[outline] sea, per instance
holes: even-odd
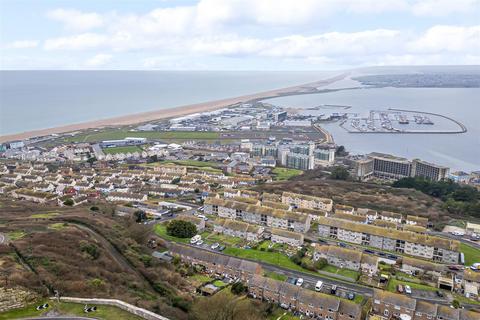
[[[338,74],[338,72],[301,72],[275,71],[269,72],[249,71],[46,71],[0,71],[0,135],[10,134],[126,115],[136,113],[169,108],[227,98],[317,81]]]
[[[390,108],[436,113],[444,115],[463,123],[467,128],[467,132],[458,134],[408,134],[386,133],[350,133],[340,127],[338,122],[325,123],[321,125],[332,134],[336,144],[345,146],[348,151],[353,154],[366,154],[372,152],[388,153],[410,159],[417,158],[449,167],[453,170],[475,171],[480,169],[480,88],[362,88],[341,90],[332,92],[300,95],[269,99],[264,101],[276,105],[297,109],[303,114],[310,111],[305,109],[326,105],[352,106],[348,110],[340,109],[321,110],[326,113],[335,112],[343,112],[356,113],[367,116],[370,110],[386,110]]]
[[[0,135],[12,134],[32,130],[52,127],[192,104],[248,94],[307,83],[335,76],[340,73],[331,71],[325,72],[314,71],[308,72],[210,71],[0,71]],[[363,88],[322,93],[298,95],[265,100],[271,103],[293,108],[307,108],[327,104],[353,106],[348,112],[364,113],[372,109],[379,110],[393,108],[423,111],[443,114],[461,122],[467,127],[468,132],[460,134],[352,134],[339,127],[337,123],[324,124],[325,128],[332,133],[336,143],[344,146],[353,154],[363,154],[375,151],[389,153],[409,158],[418,158],[447,166],[455,170],[471,171],[480,169],[480,88]],[[328,87],[336,89],[335,84]]]

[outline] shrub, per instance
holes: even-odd
[[[188,238],[192,237],[197,233],[196,226],[192,223],[187,221],[177,220],[171,220],[167,225],[166,230],[168,235],[181,238]]]
[[[100,254],[100,253],[97,246],[95,244],[86,242],[87,241],[82,240],[81,242],[80,240],[80,247],[81,251],[86,253],[94,260],[98,258]]]
[[[74,205],[74,201],[70,198],[67,199],[62,203],[67,206],[72,206]]]
[[[328,263],[326,259],[325,258],[321,258],[316,261],[315,260],[314,266],[316,270],[320,270],[324,268],[327,264]]]
[[[241,294],[245,292],[246,292],[247,288],[242,282],[237,282],[233,284],[231,288],[231,292],[237,295]]]
[[[92,211],[99,211],[99,207],[95,206],[93,206],[89,209]]]

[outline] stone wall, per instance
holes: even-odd
[[[22,308],[36,299],[36,295],[28,291],[21,288],[12,288],[0,287],[0,313],[5,312],[12,309]]]
[[[114,299],[79,298],[71,297],[61,297],[60,301],[86,304],[103,305],[107,305],[114,306],[138,316],[148,320],[169,320],[168,318],[164,317],[142,308],[140,308],[122,301]]]

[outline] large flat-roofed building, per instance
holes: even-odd
[[[229,200],[225,200],[218,198],[207,198],[204,203],[205,213],[217,215],[222,218],[235,219],[257,225],[293,231],[303,233],[307,232],[310,228],[310,224],[312,219],[310,215],[279,209],[273,208],[241,202]]]
[[[459,242],[456,240],[447,239],[429,235],[391,229],[386,229],[382,227],[357,223],[345,220],[336,219],[325,217],[320,217],[317,219],[318,225],[318,232],[321,237],[336,239],[365,246],[369,246],[388,251],[394,251],[403,254],[443,263],[458,263],[459,257]]]
[[[313,209],[321,210],[329,212],[332,211],[333,203],[332,199],[318,197],[307,195],[300,194],[289,192],[282,192],[282,203],[283,203],[300,208]]]
[[[286,167],[302,170],[310,170],[314,169],[315,161],[313,156],[297,153],[288,153],[286,156]]]
[[[412,160],[412,166],[411,177],[422,177],[427,178],[433,181],[439,181],[444,179],[449,176],[449,168],[447,167],[438,165],[417,159]]]
[[[374,176],[374,161],[372,158],[364,157],[364,158],[353,160],[354,174],[357,178],[363,181],[363,180],[367,180]]]
[[[373,161],[374,176],[387,179],[398,179],[408,177],[410,177],[411,173],[411,169],[412,165],[408,159],[387,154],[379,153],[371,153],[368,155]]]

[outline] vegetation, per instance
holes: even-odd
[[[291,179],[292,178],[302,174],[304,172],[301,170],[296,169],[288,168],[277,167],[272,170],[273,175],[274,173],[275,175],[274,179],[278,181],[282,181]]]
[[[74,203],[73,199],[70,198],[66,199],[63,203],[64,205],[69,206],[73,206],[74,204]]]
[[[480,262],[480,249],[475,248],[464,243],[460,243],[460,251],[464,253],[465,263],[465,265],[469,266],[473,264],[473,263]]]
[[[347,180],[349,177],[349,173],[347,169],[343,167],[339,166],[337,166],[333,168],[330,175],[331,178],[337,180]]]
[[[115,147],[105,148],[101,150],[106,154],[114,154],[125,153],[123,154],[130,153],[139,152],[139,153],[143,152],[143,149],[138,146],[126,146],[122,147]]]
[[[359,276],[359,272],[352,270],[351,270],[344,268],[338,268],[334,266],[330,265],[326,265],[320,270],[327,272],[349,278],[356,281],[357,280]]]
[[[393,186],[399,188],[412,188],[437,198],[441,199],[444,203],[443,207],[451,213],[456,214],[464,214],[477,217],[480,217],[480,191],[473,187],[456,183],[451,180],[434,181],[424,178],[417,177],[413,178],[405,178],[398,180],[393,183]]]
[[[173,241],[181,243],[188,243],[190,239],[186,238],[181,238],[169,235],[167,232],[167,229],[165,224],[156,224],[154,227],[154,232],[160,237],[170,241]]]
[[[57,216],[60,213],[54,212],[50,212],[48,213],[44,213],[34,214],[30,216],[30,218],[41,219],[49,219]]]
[[[407,285],[408,285],[413,289],[431,291],[435,291],[438,289],[437,288],[422,284],[415,283],[413,282],[401,281],[391,277],[388,283],[386,290],[390,291],[391,292],[396,292],[398,284]]]
[[[167,234],[174,237],[183,238],[190,238],[196,235],[197,231],[196,226],[192,223],[187,221],[179,220],[172,220],[167,224],[166,228]]]
[[[0,320],[7,319],[16,319],[37,317],[53,310],[57,311],[59,314],[85,317],[84,304],[70,303],[62,302],[58,303],[54,301],[51,300],[47,301],[39,301],[38,303],[22,308],[16,309],[6,312],[0,314]],[[129,319],[136,320],[140,320],[141,318],[115,307],[103,305],[96,305],[97,309],[98,310],[89,315],[96,317],[96,319],[109,320],[125,320]],[[51,306],[43,311],[37,311],[34,307],[47,302]],[[95,305],[89,305],[90,307]]]
[[[252,249],[246,249],[227,247],[223,252],[228,255],[237,256],[235,257],[250,259],[264,262],[283,267],[288,269],[300,271],[306,271],[299,265],[298,265],[289,259],[289,257],[282,253],[278,252],[273,252],[263,251]]]
[[[237,295],[244,293],[247,291],[247,286],[243,284],[243,283],[239,281],[239,282],[234,283],[231,288],[231,292]]]
[[[265,272],[264,276],[266,276],[266,277],[280,281],[285,281],[289,278],[285,275],[270,271],[266,271],[268,272]]]
[[[335,152],[335,156],[338,157],[343,157],[348,155],[348,153],[343,145],[341,145],[337,147]]]
[[[123,139],[127,137],[133,137],[162,140],[175,139],[217,139],[221,136],[216,132],[202,132],[180,131],[145,131],[141,132],[131,131],[128,129],[111,129],[113,130],[108,130],[96,132],[88,132],[64,139],[68,142],[95,142],[109,140]]]

